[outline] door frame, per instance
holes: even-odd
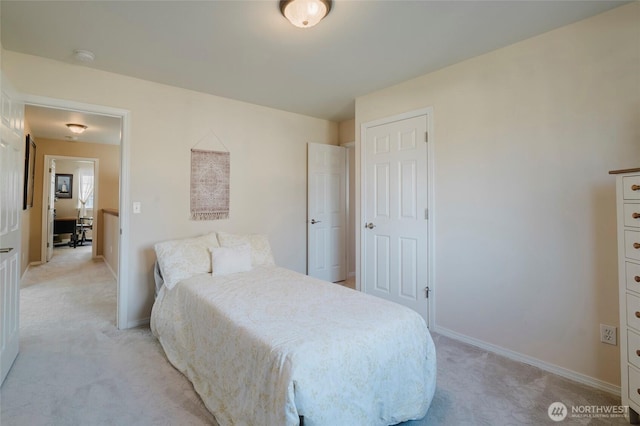
[[[54,155],[46,154],[44,158],[43,187],[42,196],[42,220],[41,257],[40,264],[47,263],[46,256],[47,258],[48,226],[48,215],[47,208],[49,192],[50,174],[47,169],[51,159],[60,160],[83,161],[91,162],[93,164],[94,178],[94,202],[99,196],[99,185],[97,177],[99,174],[99,158],[81,157],[58,155]],[[99,217],[95,208],[95,201],[94,204],[94,216],[93,220],[94,226],[94,230],[97,229],[96,224],[99,223]],[[96,244],[92,244],[92,258],[95,258],[97,249]],[[45,229],[47,233],[45,236]]]
[[[356,241],[356,232],[355,199],[356,177],[355,173],[356,169],[355,165],[356,161],[356,145],[355,141],[346,142],[339,145],[346,148],[346,236],[345,242],[346,256],[346,272],[347,280],[351,279],[355,280],[356,274],[356,263],[355,259],[356,255],[355,247],[357,246]],[[353,166],[351,166],[351,159],[353,159]],[[351,201],[353,190],[353,203]],[[353,269],[350,268],[353,264]],[[351,176],[353,172],[353,179]]]
[[[366,150],[362,148],[366,140],[367,130],[374,127],[420,116],[426,116],[428,137],[427,148],[427,163],[428,167],[427,178],[428,219],[427,224],[428,239],[427,244],[427,275],[430,294],[427,300],[428,308],[428,327],[432,329],[435,325],[436,274],[435,267],[435,243],[436,239],[435,228],[436,211],[435,204],[435,186],[434,182],[435,170],[434,146],[435,140],[433,129],[433,106],[419,109],[362,123],[360,127],[360,137],[356,144],[356,174],[360,181],[357,187],[356,200],[356,239],[359,243],[356,247],[356,289],[360,291],[364,290],[361,280],[364,275],[365,259],[365,234],[362,230],[366,221],[364,206],[366,199],[365,187],[366,177],[366,170],[364,166],[366,157]]]
[[[131,114],[128,110],[106,106],[85,103],[62,99],[25,94],[23,97],[25,105],[29,105],[87,113],[111,116],[121,119],[120,164],[119,203],[119,226],[120,230],[119,241],[118,277],[117,282],[117,301],[116,326],[119,330],[128,328],[129,257],[129,232],[130,216],[127,208],[130,198],[130,160]]]

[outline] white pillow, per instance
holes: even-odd
[[[157,258],[164,281],[164,285],[170,290],[180,281],[198,274],[211,272],[211,258],[209,249],[213,247],[220,247],[215,233],[211,233],[200,237],[178,240],[172,240],[158,243],[154,246]]]
[[[218,239],[222,247],[233,247],[244,244],[250,244],[251,250],[252,266],[254,267],[263,265],[268,266],[276,265],[275,263],[270,245],[267,236],[263,234],[241,235],[236,235],[223,232],[218,232]]]
[[[251,247],[248,243],[233,247],[213,247],[210,249],[211,253],[212,271],[212,276],[219,276],[248,271],[252,269],[251,258]]]

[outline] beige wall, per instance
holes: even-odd
[[[74,142],[41,138],[36,138],[36,169],[34,199],[34,206],[32,210],[29,227],[29,262],[41,261],[42,217],[44,159],[45,155],[68,157],[97,158],[99,166],[97,181],[98,187],[98,199],[94,200],[94,208],[118,208],[119,198],[119,180],[120,148],[116,145],[110,145],[80,142]],[[75,217],[77,213],[77,198],[78,184],[77,179],[74,175],[74,199],[59,199],[56,203],[56,212],[58,217]],[[96,255],[102,255],[101,244],[103,233],[103,225],[97,220],[94,224],[93,240],[96,245]],[[56,172],[73,174],[77,167],[69,162],[62,160],[56,162]]]
[[[306,269],[306,142],[337,144],[338,137],[337,124],[331,122],[137,79],[8,51],[3,51],[3,70],[17,89],[24,93],[124,109],[131,113],[129,200],[141,202],[142,214],[130,215],[129,231],[122,249],[128,244],[130,268],[126,277],[129,306],[126,316],[129,326],[148,320],[154,292],[152,268],[155,259],[153,244],[163,240],[188,237],[215,230],[243,233],[261,232],[269,235],[277,264],[303,273]],[[189,179],[190,149],[212,131],[218,136],[231,153],[231,211],[229,220],[211,221],[189,221]]]
[[[99,216],[103,222],[104,237],[102,246],[104,259],[110,269],[116,278],[118,275],[118,269],[119,243],[118,239],[119,233],[119,217],[116,211],[110,209],[105,212],[105,210],[100,210]]]
[[[637,2],[357,99],[355,125],[432,105],[435,152],[435,284],[435,330],[450,331],[614,385],[619,385],[619,347],[599,343],[599,323],[618,325],[615,206],[615,183],[607,170],[640,166],[640,6]]]
[[[355,119],[350,119],[352,120],[347,120],[340,122],[338,126],[339,130],[339,143],[342,144],[351,142],[355,141]]]

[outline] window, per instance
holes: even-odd
[[[78,208],[82,208],[82,201],[85,201],[85,208],[89,209],[93,209],[94,179],[94,175],[80,175],[80,193],[78,199]]]

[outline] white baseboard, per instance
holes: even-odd
[[[22,280],[26,274],[29,270],[31,266],[38,266],[42,264],[44,262],[38,261],[33,261],[35,262],[30,262],[25,269],[20,278]]]
[[[500,355],[510,359],[530,365],[571,380],[609,393],[619,397],[621,394],[621,387],[612,384],[547,362],[486,342],[476,339],[436,325],[432,331],[442,335]]]
[[[31,266],[31,263],[29,263],[20,277],[21,282],[22,280],[26,274],[29,270]]]
[[[127,322],[127,329],[141,326],[145,326],[150,324],[150,318],[149,317],[130,321]]]
[[[116,273],[112,268],[111,266],[104,257],[103,255],[99,255],[95,257],[98,258],[102,259],[104,263],[107,267],[115,279],[118,280],[118,277]]]

